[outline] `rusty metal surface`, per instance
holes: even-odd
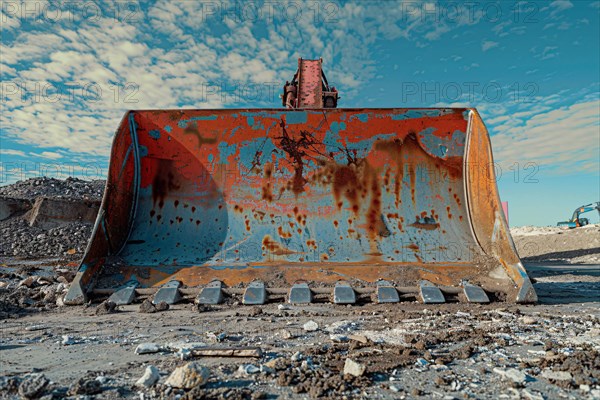
[[[322,60],[308,60],[300,58],[298,61],[298,69],[299,73],[298,78],[298,108],[323,108],[322,89]]]
[[[507,232],[493,229],[500,202],[493,197],[477,196],[478,189],[495,190],[495,185],[473,179],[465,170],[465,157],[491,160],[487,131],[473,123],[480,118],[470,109],[338,109],[293,111],[250,110],[189,110],[129,112],[116,135],[102,216],[81,269],[87,286],[90,275],[99,275],[97,287],[112,287],[134,278],[144,287],[155,286],[174,278],[189,286],[206,284],[216,277],[230,286],[260,278],[267,283],[276,277],[290,283],[300,279],[334,283],[341,276],[372,282],[385,278],[391,281],[428,279],[439,284],[456,285],[464,278],[485,285],[486,264],[504,265],[513,286],[519,286],[519,274],[512,274],[517,257]],[[484,238],[493,234],[497,250],[492,251]],[[119,261],[103,268],[101,275],[96,273],[108,257]],[[468,141],[476,143],[466,155]],[[480,130],[468,132],[471,125]]]
[[[92,237],[87,247],[82,264],[72,283],[68,294],[65,299],[66,304],[78,304],[85,300],[85,293],[95,281],[107,257],[116,254],[125,243],[131,227],[135,210],[133,206],[139,185],[139,173],[137,155],[137,137],[131,133],[132,113],[127,113],[122,120],[114,138],[113,143],[106,187],[100,211],[97,217]],[[116,286],[126,282],[117,279]]]
[[[466,162],[468,166],[465,176],[470,217],[474,234],[483,251],[488,256],[498,260],[510,278],[517,286],[522,287],[525,283],[529,283],[529,279],[516,251],[501,204],[497,187],[492,152],[488,134],[484,124],[478,113],[474,111],[471,115],[470,126],[470,138],[466,154]],[[538,300],[532,285],[528,285],[528,292],[518,295],[525,297],[526,302],[533,302]]]

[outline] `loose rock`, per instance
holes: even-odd
[[[80,378],[77,382],[73,383],[69,388],[68,394],[73,395],[92,395],[100,393],[102,391],[102,387],[100,382],[96,380],[88,380],[84,378]]]
[[[32,374],[25,377],[25,378],[18,387],[18,391],[21,396],[28,399],[37,398],[42,394],[49,382],[47,378],[42,374]]]
[[[135,352],[137,354],[148,354],[160,352],[161,348],[158,344],[154,343],[141,343],[136,347]]]
[[[136,386],[150,388],[158,381],[160,377],[159,370],[155,366],[151,365],[146,367],[144,374],[136,383]]]
[[[290,339],[294,337],[294,336],[289,330],[285,329],[282,329],[280,333],[282,339]]]
[[[320,328],[319,327],[318,324],[314,321],[310,320],[312,321],[309,321],[303,325],[304,330],[309,332],[316,331]]]
[[[139,311],[141,313],[153,313],[157,312],[156,306],[154,305],[150,299],[146,299],[140,304]]]
[[[331,334],[330,337],[331,341],[339,343],[346,342],[349,340],[347,336],[342,334]]]
[[[527,375],[523,372],[517,369],[513,368],[506,369],[498,368],[494,368],[494,372],[502,376],[506,380],[513,382],[518,385],[522,385],[527,379]]]
[[[253,374],[260,372],[260,368],[252,364],[248,364],[244,365],[240,365],[237,371],[238,374],[241,375],[245,376]]]
[[[536,392],[530,391],[526,389],[523,389],[521,392],[523,398],[529,400],[545,400],[543,396],[540,394]]]
[[[98,306],[95,311],[96,316],[97,315],[103,315],[110,314],[116,312],[116,304],[113,302],[107,300],[98,305]]]
[[[62,345],[71,345],[76,343],[75,339],[70,336],[66,335],[63,335],[62,338]]]
[[[347,374],[352,375],[358,377],[363,375],[367,367],[349,358],[348,357],[345,361],[344,368],[344,374]]]
[[[572,379],[572,376],[570,372],[562,371],[554,371],[547,369],[543,371],[542,372],[540,376],[549,380],[554,381],[568,381]]]
[[[199,386],[205,385],[210,375],[210,370],[207,368],[195,362],[191,362],[183,366],[176,368],[171,374],[164,384],[172,387],[186,389],[190,389]]]

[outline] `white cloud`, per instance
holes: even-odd
[[[54,160],[58,159],[63,158],[63,155],[55,152],[51,152],[46,151],[39,153],[29,153],[33,156],[41,157],[41,158]]]
[[[568,9],[573,8],[573,4],[571,1],[567,0],[555,0],[549,4],[550,12],[551,17],[555,17],[558,15],[562,12]]]
[[[482,43],[482,51],[485,52],[493,48],[498,46],[500,44],[497,42],[484,40]]]
[[[503,165],[511,165],[515,162],[521,163],[534,162],[541,167],[554,173],[573,173],[573,171],[598,173],[600,166],[600,148],[598,144],[600,139],[600,99],[573,104],[559,109],[549,109],[547,106],[545,111],[512,115],[507,119],[496,120],[492,138],[495,160]]]
[[[560,54],[554,50],[558,49],[557,48],[556,46],[546,46],[542,52],[538,57],[542,60],[544,60],[557,57]]]
[[[464,65],[462,69],[466,71],[467,71],[471,70],[475,68],[479,68],[481,66],[477,63],[472,63],[469,65]]]
[[[11,65],[21,62],[45,58],[49,53],[49,49],[59,50],[65,47],[65,43],[63,38],[55,34],[40,32],[35,32],[23,31],[17,38],[12,46],[4,45],[4,40],[0,47],[0,54],[2,54],[2,62]]]
[[[23,151],[11,149],[0,149],[0,156],[12,156],[25,157],[26,155]]]
[[[20,27],[21,24],[18,18],[14,14],[8,13],[4,13],[5,10],[0,10],[0,31],[9,30]]]

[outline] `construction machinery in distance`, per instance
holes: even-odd
[[[521,303],[536,302],[536,293],[516,251],[498,197],[489,134],[477,110],[466,108],[337,108],[338,93],[325,79],[321,60],[299,59],[296,77],[283,88],[283,109],[163,110],[128,111],[114,137],[106,191],[90,244],[64,302],[77,305],[94,298],[108,297],[117,304],[128,304],[146,296],[170,303],[193,298],[202,305],[225,302],[229,296],[240,296],[244,305],[280,300],[296,303],[331,301],[340,305],[369,301],[392,303],[414,298],[426,303],[464,301],[481,303],[498,300]]]
[[[589,224],[589,218],[580,218],[581,214],[597,210],[600,216],[600,202],[596,202],[581,206],[575,209],[573,213],[571,218],[567,221],[561,221],[557,223],[557,226],[562,227],[571,228],[569,229],[585,226]]]

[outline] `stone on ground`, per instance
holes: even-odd
[[[199,386],[205,385],[209,378],[210,374],[210,370],[196,362],[190,362],[183,366],[175,369],[168,378],[165,383],[165,385],[183,389],[190,389]]]
[[[26,376],[19,386],[18,391],[21,396],[28,399],[38,398],[50,381],[42,374],[31,374]]]
[[[366,369],[366,366],[355,361],[349,358],[348,357],[345,361],[344,370],[344,374],[347,374],[352,375],[358,377],[363,375]]]
[[[155,366],[151,365],[147,366],[143,376],[136,382],[136,386],[150,388],[159,380],[160,376],[158,369]]]

